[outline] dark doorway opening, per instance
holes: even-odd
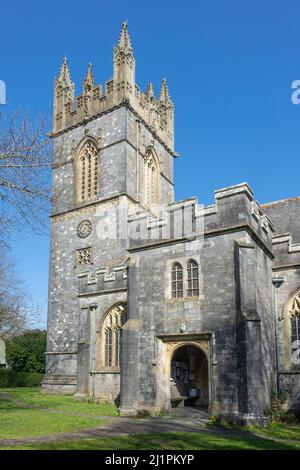
[[[208,385],[208,364],[207,357],[201,349],[192,345],[184,345],[177,349],[174,353],[171,360],[171,374],[170,381],[171,403],[173,407],[178,406],[192,406],[207,407],[209,402]]]

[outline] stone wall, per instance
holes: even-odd
[[[58,391],[77,391],[78,395],[90,393],[92,386],[94,395],[110,395],[114,400],[119,392],[119,373],[115,371],[110,375],[105,376],[104,372],[95,378],[90,372],[91,362],[92,315],[96,315],[98,324],[105,313],[114,304],[127,299],[127,246],[126,235],[119,238],[112,233],[103,239],[103,227],[110,228],[119,222],[117,210],[121,204],[133,205],[143,201],[143,158],[146,148],[151,146],[159,158],[161,169],[161,188],[163,200],[167,203],[173,202],[173,182],[172,157],[161,143],[157,142],[142,123],[138,123],[130,110],[124,105],[82,127],[77,127],[54,138],[53,173],[53,194],[55,202],[52,211],[50,262],[47,348],[47,367],[44,385],[47,390]],[[99,191],[97,196],[90,201],[82,203],[76,202],[75,171],[77,151],[82,141],[90,136],[99,144]],[[78,226],[86,220],[92,229],[85,238],[78,236]],[[88,262],[79,265],[76,254],[81,250],[88,250]]]
[[[271,245],[272,225],[266,220],[262,224],[263,214],[253,214],[253,199],[251,191],[245,184],[217,192],[215,205],[209,208],[195,209],[196,218],[204,217],[204,235],[196,231],[202,224],[194,224],[195,230],[189,237],[154,240],[152,236],[147,240],[130,240],[129,287],[129,313],[131,324],[125,332],[122,369],[121,408],[125,413],[138,409],[160,410],[170,406],[167,399],[169,384],[164,372],[168,367],[167,342],[164,337],[173,337],[183,343],[207,341],[207,351],[209,362],[210,394],[210,412],[223,416],[243,414],[261,415],[270,404],[271,390],[275,382],[274,321],[272,305],[272,260]],[[198,298],[171,299],[170,270],[173,263],[178,261],[186,270],[186,263],[191,258],[197,260],[200,268],[200,294]],[[151,220],[142,214],[130,219],[130,230],[151,231]],[[249,250],[249,264],[244,264],[246,253],[240,253],[243,264],[236,262],[236,249],[237,243],[241,250]],[[246,382],[237,380],[242,369],[246,372]],[[246,336],[243,340],[240,336],[238,327],[241,323]],[[123,389],[134,383],[130,390],[130,399]],[[135,355],[136,363],[129,367],[128,362]],[[176,210],[177,204],[182,208],[184,203],[173,204],[172,210]],[[186,204],[196,204],[191,199]],[[242,275],[242,284],[238,279]]]

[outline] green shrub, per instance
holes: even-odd
[[[19,372],[12,370],[4,369],[0,369],[0,388],[13,387],[36,387],[40,386],[43,378],[43,373],[27,372]]]
[[[268,422],[268,426],[271,427],[278,424],[293,424],[298,422],[297,418],[294,413],[291,412],[286,410],[280,409],[272,410],[268,409],[264,412],[269,421]]]
[[[6,357],[7,363],[12,370],[22,372],[34,372],[43,373],[45,370],[45,361],[46,339],[46,332],[41,330],[31,330],[15,337],[6,343]]]
[[[211,415],[208,421],[208,425],[210,426],[214,426],[220,424],[220,420],[214,415]]]

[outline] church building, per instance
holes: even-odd
[[[176,202],[174,198],[173,160],[178,156],[174,149],[174,108],[166,81],[162,81],[159,97],[155,96],[151,81],[144,92],[136,84],[134,54],[126,22],[113,52],[113,78],[103,86],[95,83],[92,66],[88,67],[81,94],[77,97],[66,58],[54,83],[53,162],[53,204],[51,216],[51,237],[46,372],[43,383],[44,391],[116,403],[123,415],[167,412],[177,406],[200,406],[212,415],[239,423],[262,420],[274,397],[280,398],[285,408],[296,411],[300,408],[300,197],[262,205],[257,202],[249,185],[244,183],[214,191],[214,205],[202,206],[193,198]]]

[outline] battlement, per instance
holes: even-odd
[[[281,234],[274,236],[272,241],[273,245],[273,250],[275,257],[273,268],[275,270],[285,269],[293,267],[300,267],[300,243],[294,243],[291,234],[287,233],[285,234]]]
[[[165,211],[158,217],[153,216],[148,210],[134,214],[129,217],[129,251],[154,244],[175,242],[180,239],[191,239],[209,235],[247,229],[267,251],[271,255],[274,230],[273,224],[258,202],[254,200],[252,190],[246,182],[237,185],[215,191],[215,204],[208,206],[198,205],[197,198],[192,198],[177,202],[166,207]]]
[[[79,296],[108,293],[114,290],[114,292],[127,289],[127,270],[126,259],[124,259],[98,269],[79,272],[77,276],[79,284],[78,287],[78,292]]]
[[[167,82],[163,79],[159,97],[155,97],[152,82],[149,83],[146,91],[142,92],[135,81],[135,61],[126,22],[124,22],[118,43],[114,48],[113,79],[106,81],[104,89],[101,84],[95,84],[92,67],[90,63],[83,84],[83,90],[81,94],[75,97],[75,86],[72,81],[67,59],[65,58],[61,67],[60,72],[54,83],[54,108],[53,137],[65,131],[88,122],[93,119],[118,107],[127,102],[146,124],[161,140],[169,149],[174,150],[174,106],[170,98]]]

